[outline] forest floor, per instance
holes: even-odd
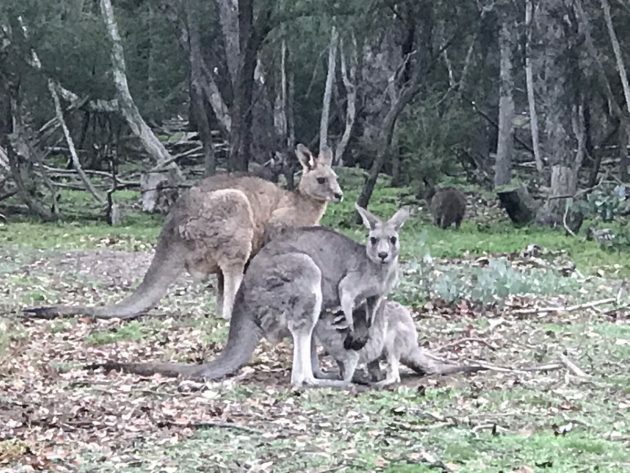
[[[84,370],[85,364],[107,360],[176,360],[193,362],[214,357],[226,339],[226,323],[215,315],[212,284],[199,285],[183,274],[154,311],[137,321],[95,321],[83,318],[50,321],[21,319],[22,307],[60,303],[102,304],[120,299],[136,286],[150,261],[160,219],[140,219],[116,228],[82,222],[78,224],[10,223],[0,227],[0,472],[44,471],[125,472],[337,472],[389,471],[394,472],[529,472],[630,471],[630,289],[624,284],[630,273],[630,257],[601,250],[593,243],[542,230],[512,229],[492,203],[475,196],[470,219],[459,232],[438,230],[426,224],[426,215],[421,211],[403,231],[404,282],[393,297],[412,307],[422,345],[452,360],[483,360],[504,370],[446,377],[405,376],[402,385],[380,390],[363,387],[343,390],[290,388],[291,341],[274,346],[263,341],[250,364],[233,377],[220,382],[203,383]],[[351,224],[352,195],[345,204],[329,208],[326,222],[361,239],[364,231]],[[386,188],[376,198],[375,212],[388,215],[399,202],[412,198]],[[534,243],[542,248],[523,252]],[[548,369],[527,371],[546,364]]]

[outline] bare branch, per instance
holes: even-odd
[[[100,0],[100,9],[112,46],[110,55],[113,71],[114,83],[121,112],[133,133],[139,138],[150,155],[160,165],[172,157],[143,119],[131,95],[127,80],[123,46],[115,18],[111,0]]]
[[[58,95],[52,80],[48,80],[48,87],[53,100],[57,119],[60,124],[69,149],[73,165],[85,187],[96,199],[99,203],[104,204],[105,200],[94,187],[86,174],[84,173],[71,136],[68,128],[66,124]]]

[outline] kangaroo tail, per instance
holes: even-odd
[[[469,373],[484,370],[485,368],[479,365],[464,365],[445,362],[436,357],[429,352],[418,347],[416,347],[408,354],[400,359],[402,363],[416,372],[422,375],[437,374],[442,375],[446,375],[458,373]]]
[[[166,292],[169,286],[184,269],[184,262],[185,248],[182,243],[170,241],[166,236],[166,232],[172,231],[168,223],[160,236],[153,259],[141,283],[133,293],[118,303],[101,307],[69,306],[64,305],[27,308],[22,311],[27,317],[49,319],[79,315],[85,315],[103,319],[112,318],[130,319],[141,315],[156,305]]]
[[[262,330],[256,324],[251,314],[246,312],[242,300],[237,300],[232,317],[229,332],[228,340],[225,347],[218,357],[211,361],[203,364],[194,365],[179,363],[125,363],[111,362],[89,365],[85,369],[92,369],[103,368],[107,371],[116,370],[146,376],[157,374],[173,377],[179,376],[194,379],[214,380],[232,374],[249,361],[255,348],[262,336]]]

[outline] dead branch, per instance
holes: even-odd
[[[567,312],[572,312],[583,309],[592,308],[602,305],[613,303],[617,300],[614,296],[609,298],[603,299],[566,307],[542,307],[530,309],[519,309],[512,311],[512,314],[521,315],[528,315],[541,314],[541,318],[545,314]]]
[[[589,378],[590,376],[582,370],[570,360],[569,360],[567,356],[561,354],[559,357],[563,365],[571,372],[575,375],[579,377],[585,378]]]
[[[48,80],[48,87],[53,100],[57,119],[60,124],[68,146],[73,165],[85,187],[95,198],[100,204],[104,204],[105,200],[96,189],[91,182],[86,174],[84,173],[70,133],[64,118],[58,94],[54,84],[52,80]]]
[[[485,346],[494,351],[497,349],[484,339],[476,337],[466,337],[440,346],[435,349],[435,351],[443,351],[465,343],[473,342],[474,343],[479,343]]]
[[[123,46],[115,18],[111,0],[100,0],[100,9],[111,44],[111,50],[110,55],[113,73],[113,80],[121,112],[131,130],[141,141],[148,152],[158,165],[162,165],[166,161],[172,157],[143,119],[131,95],[127,80]]]

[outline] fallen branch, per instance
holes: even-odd
[[[196,429],[219,428],[234,429],[252,434],[261,435],[261,431],[237,424],[226,422],[211,421],[195,422],[182,423],[167,421],[159,421],[155,423],[159,427],[168,427],[187,428]]]
[[[494,351],[497,349],[490,344],[490,343],[483,339],[474,337],[466,337],[446,344],[439,347],[434,350],[437,351],[443,351],[449,348],[451,348],[467,342],[473,342],[482,344]]]
[[[512,314],[521,315],[526,315],[541,314],[541,317],[548,313],[571,312],[578,310],[589,308],[593,308],[602,305],[613,303],[617,300],[614,296],[610,298],[608,298],[581,304],[566,307],[542,307],[530,309],[519,309],[512,311]]]
[[[567,356],[561,354],[559,357],[565,367],[576,376],[584,378],[589,378],[590,376],[582,370],[570,360],[569,360]]]

